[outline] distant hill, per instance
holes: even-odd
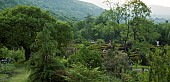
[[[89,14],[94,16],[98,16],[105,10],[93,4],[84,2],[77,0],[0,0],[0,8],[2,9],[7,7],[11,7],[21,4],[27,5],[31,5],[39,7],[45,10],[47,10],[52,13],[52,14],[57,16],[58,19],[65,20],[81,20]]]
[[[0,9],[2,9],[6,8],[11,7],[22,4],[27,5],[31,5],[39,7],[50,12],[58,18],[58,19],[63,20],[69,21],[70,20],[81,20],[89,14],[94,16],[98,16],[105,10],[91,3],[88,3],[77,0],[0,0]],[[155,5],[150,5],[152,12],[152,18],[157,22],[155,23],[163,22],[167,20],[170,22],[170,7],[166,7]]]
[[[167,7],[155,5],[150,5],[151,9],[153,14],[157,15],[170,16],[170,7]]]
[[[167,19],[170,23],[170,7],[166,7],[155,5],[150,5],[152,12],[152,18],[154,19],[156,23],[165,22]]]

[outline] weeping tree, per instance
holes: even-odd
[[[31,49],[34,49],[34,51],[31,56],[30,63],[30,65],[31,73],[29,77],[31,82],[51,82],[58,81],[63,82],[64,80],[65,79],[61,77],[65,74],[64,67],[64,65],[59,61],[56,55],[56,53],[60,53],[59,45],[57,40],[52,36],[53,34],[52,32],[57,29],[52,28],[53,25],[46,24],[41,32],[38,32],[34,43],[32,44]]]
[[[57,23],[45,23],[44,27],[42,27],[42,31],[38,32],[36,37],[35,38],[34,42],[31,46],[31,50],[32,50],[30,61],[29,59],[31,73],[29,77],[31,82],[63,82],[66,80],[62,77],[67,74],[66,73],[64,68],[65,68],[63,64],[60,61],[58,57],[58,54],[63,56],[64,54],[63,46],[64,47],[70,42],[72,38],[72,34],[70,25],[68,23],[60,21],[55,22]]]

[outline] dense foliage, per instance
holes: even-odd
[[[57,60],[55,56],[56,56],[55,53],[59,53],[59,51],[57,47],[58,45],[57,41],[55,41],[54,37],[51,37],[51,31],[49,30],[51,27],[47,25],[44,28],[43,26],[43,31],[38,33],[36,39],[35,38],[35,43],[33,43],[32,47],[38,50],[31,55],[33,55],[30,61],[31,67],[30,81],[33,82],[41,82],[58,81],[62,81],[62,79],[55,78],[57,77],[57,70],[64,70],[64,66]],[[60,78],[62,78],[61,76]]]
[[[70,56],[68,62],[69,60],[69,64],[74,64],[81,63],[85,66],[91,68],[101,67],[102,57],[101,56],[101,52],[95,49],[94,48],[90,49],[90,46],[82,46],[84,47],[80,48],[80,50],[76,53]],[[95,44],[94,46],[96,46]]]
[[[25,56],[26,60],[28,60],[30,56],[30,48],[29,48],[32,43],[33,43],[36,36],[36,32],[38,32],[42,30],[42,28],[45,24],[46,23],[51,23],[56,21],[48,14],[49,13],[43,12],[38,8],[30,6],[18,6],[13,8],[4,10],[0,13],[0,22],[1,20],[0,27],[1,25],[0,33],[1,31],[0,41],[1,45],[5,46],[12,49],[13,48],[19,47],[23,47],[24,48],[26,53]]]
[[[167,20],[165,23],[157,24],[150,18],[151,11],[149,7],[144,3],[140,0],[130,0],[123,4],[118,3],[114,4],[108,0],[105,2],[110,6],[110,10],[106,10],[97,17],[95,17],[89,14],[83,20],[75,22],[71,21],[62,21],[52,15],[48,12],[44,12],[39,8],[31,6],[19,6],[13,7],[14,5],[20,4],[35,5],[43,8],[46,10],[67,14],[62,16],[67,16],[69,17],[73,15],[77,16],[79,19],[79,15],[68,13],[66,12],[75,12],[71,10],[77,7],[76,4],[82,4],[75,0],[67,0],[67,2],[64,0],[59,2],[53,0],[49,1],[43,0],[30,0],[25,2],[17,0],[13,2],[7,1],[0,1],[0,4],[6,4],[0,6],[2,8],[8,7],[12,7],[8,9],[4,9],[0,11],[0,57],[0,77],[6,74],[10,75],[18,64],[23,64],[23,62],[28,65],[29,73],[28,82],[97,82],[164,82],[170,82],[170,45],[170,24]],[[62,8],[66,5],[70,7],[67,9]],[[54,9],[56,4],[60,4]],[[85,16],[79,13],[81,17]],[[61,16],[58,13],[54,15]],[[75,4],[68,5],[72,3]],[[81,8],[83,7],[77,6]],[[59,8],[57,11],[58,6]]]
[[[81,20],[84,19],[85,16],[87,16],[87,14],[90,14],[94,16],[99,16],[101,12],[105,11],[103,9],[89,3],[82,2],[78,0],[49,0],[51,1],[47,0],[23,0],[25,1],[21,0],[1,0],[0,3],[0,9],[3,9],[8,7],[12,7],[20,4],[23,5],[30,5],[39,7],[45,10],[47,10],[52,14],[58,19],[68,21],[75,20],[73,21],[77,20]]]

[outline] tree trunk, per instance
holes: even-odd
[[[138,40],[137,39],[137,32],[135,28],[133,30],[134,41]]]
[[[31,52],[30,53],[30,48],[28,48],[24,46],[23,47],[25,51],[25,61],[29,60]]]
[[[129,23],[127,23],[128,27],[126,37],[125,42],[124,40],[125,51],[127,54],[128,50],[127,42],[128,40],[130,31],[130,27]]]

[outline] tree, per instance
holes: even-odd
[[[150,64],[149,73],[149,77],[150,75],[149,80],[150,82],[154,81],[155,82],[169,82],[170,80],[170,68],[169,63],[170,65],[170,59],[169,61],[170,57],[168,49],[169,51],[169,47],[168,46],[164,46],[166,47],[163,47],[163,49],[156,48],[155,51],[155,52],[148,54],[148,57],[147,55]],[[165,52],[166,49],[167,51],[167,53],[163,53]]]
[[[119,41],[123,40],[124,41],[124,45],[126,45],[129,38],[130,39],[131,39],[130,34],[131,36],[131,32],[133,32],[133,39],[136,40],[137,40],[138,34],[140,33],[138,33],[140,28],[138,28],[140,24],[141,23],[146,20],[147,20],[147,17],[149,17],[151,12],[150,10],[145,3],[144,3],[140,0],[132,0],[125,2],[127,3],[121,4],[119,3],[121,2],[119,2],[115,4],[111,4],[113,3],[108,0],[107,0],[107,4],[108,3],[110,7],[109,16],[108,14],[109,18],[113,21],[111,22],[116,22],[118,24],[116,28],[115,26],[115,31],[116,33],[114,34],[119,34],[119,39],[120,37]],[[141,20],[142,19],[144,20]]]
[[[159,39],[161,43],[161,44],[165,45],[163,44],[170,44],[170,23],[165,23],[161,24],[158,24],[157,27],[157,32],[161,35]]]
[[[87,15],[89,16],[85,17],[85,20],[81,21],[78,22],[74,24],[74,28],[75,32],[74,31],[75,35],[73,36],[77,39],[80,35],[81,36],[86,39],[89,40],[93,40],[93,33],[92,29],[94,26],[94,22],[95,18],[93,17],[91,16],[93,15]]]
[[[134,40],[137,40],[138,35],[137,34],[139,28],[138,28],[140,24],[142,21],[139,21],[142,19],[140,18],[145,19],[150,16],[151,11],[147,6],[147,5],[140,0],[131,0],[127,3],[128,11],[129,12],[131,13],[129,14],[131,18],[132,22],[131,24],[132,26]]]
[[[53,28],[55,30],[52,30],[52,35],[54,38],[58,43],[58,48],[61,52],[61,53],[57,55],[60,55],[65,56],[63,55],[64,53],[63,47],[68,46],[66,45],[70,43],[69,42],[73,39],[73,34],[71,26],[67,23],[62,21],[57,21],[53,26],[51,29]]]
[[[115,36],[111,35],[114,37],[114,40],[119,40],[120,44],[121,42],[121,34],[120,36],[121,32],[121,29],[119,25],[119,24],[123,22],[123,17],[125,9],[122,7],[122,4],[120,4],[119,0],[116,4],[112,4],[114,3],[109,0],[108,0],[106,1],[108,5],[110,8],[110,10],[106,11],[106,16],[108,20],[107,22],[110,24],[107,26],[112,27],[113,27],[114,35]]]
[[[30,52],[31,54],[30,47],[30,46],[34,41],[37,34],[35,33],[42,31],[42,27],[44,27],[45,23],[55,23],[55,21],[47,12],[43,12],[40,8],[38,8],[31,6],[18,6],[13,8],[7,9],[6,9],[0,12],[0,32],[1,34],[0,39],[0,43],[4,46],[5,46],[11,49],[15,48],[22,47],[25,49],[25,58],[27,61],[30,57]]]
[[[62,72],[64,72],[64,66],[56,57],[56,53],[60,53],[60,51],[58,47],[58,43],[56,39],[55,41],[55,37],[52,37],[52,30],[56,30],[51,28],[52,25],[48,24],[45,24],[45,26],[41,32],[38,32],[34,43],[33,43],[31,48],[36,49],[37,49],[37,51],[33,53],[32,54],[30,61],[30,65],[31,73],[29,77],[31,82],[52,82],[57,81],[61,82],[61,81],[63,82],[64,80],[65,79],[61,77],[63,76],[59,74]]]
[[[156,25],[155,25],[153,21],[145,19],[140,18],[142,19],[138,20],[138,22],[141,22],[139,26],[140,29],[139,30],[137,35],[138,37],[137,36],[138,41],[143,42],[141,41],[145,41],[151,44],[155,43],[160,36],[160,35],[157,31]]]

